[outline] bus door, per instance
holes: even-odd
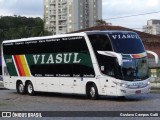
[[[106,79],[106,84],[107,88],[106,86],[107,90],[106,88],[107,95],[117,95],[117,86],[114,82],[115,80],[116,79],[111,77],[108,79]]]
[[[114,60],[115,59],[112,59],[107,56],[100,56],[104,58],[102,59],[107,61],[108,62],[103,62],[99,63],[101,72],[102,72],[104,76],[99,78],[101,83],[102,92],[103,94],[112,95],[116,95],[116,88],[117,90],[115,83],[113,82],[117,79],[115,79],[117,72],[116,64]]]
[[[116,93],[117,89],[115,84],[113,83],[114,79],[114,78],[107,76],[109,77],[100,77],[98,78],[100,82],[101,89],[101,93],[105,95],[116,95]]]

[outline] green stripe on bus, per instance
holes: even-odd
[[[12,55],[4,55],[4,57],[7,67],[8,73],[9,71],[10,76],[18,76],[18,74],[16,70],[16,68],[14,62],[12,58]]]
[[[80,53],[45,53],[43,54],[32,54],[26,55],[26,56],[27,61],[30,67],[30,65],[34,65],[38,64],[36,65],[49,64],[79,64],[90,67],[93,67],[91,59],[90,54]]]

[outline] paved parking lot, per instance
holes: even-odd
[[[63,94],[49,93],[38,93],[34,96],[24,95],[17,94],[15,90],[7,90],[3,89],[3,85],[1,81],[0,84],[0,111],[152,111],[157,112],[155,111],[160,111],[160,89],[155,89],[150,92],[152,93],[147,94],[135,95],[126,97],[125,99],[120,99],[116,97],[102,96],[97,100],[90,100],[85,98],[87,97],[80,95]],[[158,120],[158,118],[153,117],[155,118],[146,118],[148,119],[155,120],[153,119]],[[121,118],[124,120],[124,119],[128,120],[128,118]],[[118,119],[119,118],[114,118],[114,120]],[[82,119],[88,119],[86,117]],[[44,118],[47,119],[52,119],[50,118]],[[62,120],[66,118],[63,117]],[[71,119],[67,118],[68,120],[72,120],[70,119]],[[101,119],[105,119],[106,120],[105,118],[101,118]],[[74,120],[75,118],[72,118]],[[78,118],[76,118],[76,119],[80,119]],[[144,118],[139,118],[142,119]]]
[[[160,109],[160,94],[159,90],[152,91],[152,93],[139,95],[131,96],[129,96],[124,99],[119,99],[116,97],[100,97],[99,100],[90,100],[85,98],[85,96],[75,95],[62,94],[48,93],[38,93],[34,96],[22,95],[17,94],[16,91],[12,90],[1,90],[0,93],[0,111],[159,111]]]

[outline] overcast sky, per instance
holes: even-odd
[[[113,24],[113,25],[117,25],[126,27],[131,28],[142,28],[142,26],[146,24],[147,20],[152,19],[160,19],[160,12],[155,14],[150,14],[141,16],[133,17],[129,17],[121,19],[108,19],[111,18],[124,16],[140,14],[145,13],[155,12],[160,11],[160,0],[102,0],[103,2],[103,19],[107,19],[107,22],[109,22]],[[39,17],[43,18],[43,0],[0,0],[0,16],[13,15],[18,15],[30,17]]]

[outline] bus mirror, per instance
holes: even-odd
[[[155,58],[155,63],[158,64],[159,62],[159,58],[157,54],[155,52],[147,50],[146,52],[149,54],[152,54]]]
[[[118,53],[110,51],[97,51],[99,54],[108,56],[112,57],[116,57],[118,60],[119,65],[122,66],[123,60],[122,59],[122,55]]]

